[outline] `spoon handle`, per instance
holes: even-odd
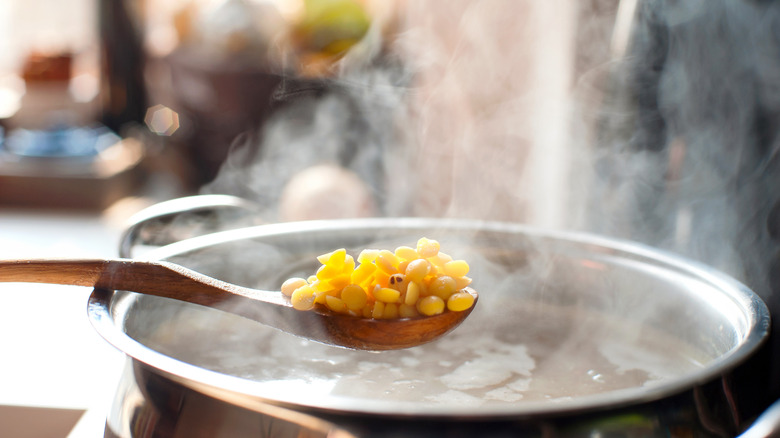
[[[104,259],[43,259],[39,260],[16,260],[0,261],[0,282],[27,282],[85,286],[113,290],[126,290],[180,300],[218,308],[219,303],[239,296],[275,304],[286,305],[280,293],[245,288],[211,278],[177,265],[164,262],[153,262],[119,259],[108,260]]]

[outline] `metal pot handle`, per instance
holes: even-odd
[[[229,195],[195,195],[162,202],[151,206],[133,215],[120,238],[119,247],[119,256],[125,258],[133,258],[141,247],[159,247],[197,236],[230,229],[260,224],[259,206],[245,199]]]

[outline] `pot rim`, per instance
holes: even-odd
[[[374,415],[421,418],[496,419],[519,416],[568,414],[616,408],[650,402],[678,394],[722,376],[752,356],[768,337],[770,322],[769,310],[759,296],[739,281],[711,267],[683,257],[638,243],[579,232],[541,229],[523,224],[467,219],[402,218],[361,219],[320,220],[262,225],[213,233],[170,244],[147,253],[145,259],[163,259],[189,251],[231,241],[312,230],[322,231],[361,228],[461,228],[471,230],[518,233],[535,238],[564,241],[627,256],[636,260],[649,260],[707,283],[722,291],[731,304],[743,310],[746,323],[741,329],[741,342],[700,370],[650,386],[629,388],[580,397],[558,402],[524,402],[492,405],[484,410],[471,406],[460,409],[456,406],[427,405],[421,409],[419,405],[409,406],[395,401],[367,400],[333,395],[303,400],[270,395],[258,382],[205,369],[162,354],[131,338],[117,325],[116,316],[123,315],[139,294],[122,291],[93,290],[88,302],[88,315],[93,326],[104,339],[132,359],[152,368],[155,372],[184,386],[229,403],[253,410],[268,404],[308,411],[328,412],[350,415]]]

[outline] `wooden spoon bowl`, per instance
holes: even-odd
[[[221,281],[169,262],[143,261],[124,259],[107,260],[103,259],[56,260],[18,260],[0,261],[0,282],[24,282],[87,286],[101,289],[130,291],[188,302],[229,312],[307,339],[346,348],[375,351],[408,348],[430,342],[454,329],[469,315],[476,305],[478,296],[475,292],[475,301],[471,308],[458,312],[446,311],[438,315],[413,318],[391,319],[379,319],[361,318],[335,313],[323,308],[307,311],[296,310],[280,292],[252,289]]]

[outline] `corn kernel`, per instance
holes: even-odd
[[[470,277],[464,276],[463,277],[459,277],[455,278],[456,284],[456,288],[458,289],[462,289],[468,286],[472,283],[472,279]]]
[[[339,298],[332,296],[328,295],[326,298],[326,306],[331,310],[335,312],[340,313],[346,312],[347,307],[343,300]]]
[[[462,277],[467,275],[469,271],[469,267],[468,263],[463,260],[453,260],[445,263],[444,268],[444,273],[449,276],[454,277]]]
[[[349,309],[354,310],[359,310],[366,306],[368,298],[367,294],[363,288],[354,284],[350,284],[341,291],[341,298]]]
[[[419,315],[415,305],[410,305],[403,303],[398,306],[398,315],[403,318],[410,318],[415,317]]]
[[[431,267],[430,261],[423,259],[418,259],[410,262],[407,267],[405,271],[406,278],[407,278],[411,281],[422,281],[423,278],[429,274]]]
[[[376,258],[379,254],[379,250],[375,249],[363,249],[358,256],[357,262],[361,264],[369,263],[373,263]]]
[[[326,303],[326,297],[330,294],[323,292],[315,292],[314,295],[315,296],[314,301],[315,304],[325,305]]]
[[[444,270],[444,266],[449,262],[453,260],[452,257],[446,254],[440,252],[434,256],[427,258],[431,263],[442,271]]]
[[[372,303],[367,303],[366,306],[362,309],[361,313],[364,318],[371,318],[373,314],[374,304]]]
[[[420,257],[415,249],[407,246],[401,246],[396,248],[394,252],[395,256],[399,259],[409,261],[417,259]]]
[[[431,295],[420,300],[417,304],[417,310],[424,315],[431,316],[443,313],[445,306],[444,300],[437,296]]]
[[[281,287],[281,291],[285,296],[290,297],[294,291],[296,289],[307,284],[307,281],[302,278],[294,277],[287,280],[283,283]]]
[[[385,305],[386,304],[380,301],[376,301],[374,304],[372,313],[372,317],[376,319],[378,319],[382,318],[384,310]]]
[[[440,276],[435,279],[430,283],[429,288],[430,295],[434,295],[439,297],[443,300],[447,300],[451,295],[457,291],[456,282],[452,277],[446,276]]]
[[[394,274],[390,276],[388,283],[389,288],[395,289],[402,293],[406,291],[407,286],[408,282],[406,279],[404,274]]]
[[[414,306],[418,300],[420,296],[420,287],[418,283],[414,282],[409,282],[404,299],[404,303],[410,306]]]
[[[305,285],[300,287],[293,292],[291,296],[291,303],[295,309],[300,310],[311,310],[314,306],[314,302],[315,298],[314,291],[309,285]]]
[[[361,263],[358,267],[353,270],[351,274],[351,283],[356,284],[360,284],[364,282],[377,268],[373,263]]]
[[[379,269],[377,269],[374,274],[374,277],[373,282],[381,287],[388,287],[389,285],[389,281],[390,275],[387,273]]]
[[[317,280],[311,283],[310,284],[310,285],[315,292],[315,293],[324,292],[326,292],[335,289],[335,287],[331,285],[328,281],[324,280]]]
[[[317,271],[316,278],[320,280],[328,280],[340,274],[342,269],[329,265],[322,265]]]
[[[381,288],[374,291],[374,296],[378,302],[379,301],[386,303],[392,303],[397,302],[400,297],[400,292],[397,290],[389,288]]]
[[[348,274],[342,274],[338,276],[333,278],[328,281],[333,288],[339,290],[343,288],[351,283],[351,276]]]
[[[337,267],[343,264],[346,256],[346,249],[340,248],[329,253],[323,254],[317,257],[317,259],[321,264],[326,265],[331,265]]]
[[[430,239],[424,238],[419,239],[417,244],[416,251],[420,257],[427,258],[432,257],[438,254],[440,247],[440,245],[438,241]]]
[[[461,290],[451,295],[447,301],[447,309],[451,311],[461,311],[465,310],[469,308],[473,305],[474,301],[474,296],[467,291]]]
[[[400,273],[405,273],[406,270],[410,261],[411,260],[401,260],[399,263],[397,270]]]
[[[391,275],[398,272],[397,267],[399,262],[397,258],[391,252],[387,251],[381,251],[375,260],[375,263],[378,268],[389,275]]]
[[[384,308],[382,317],[385,319],[397,319],[399,314],[398,305],[394,303],[387,303]]]

